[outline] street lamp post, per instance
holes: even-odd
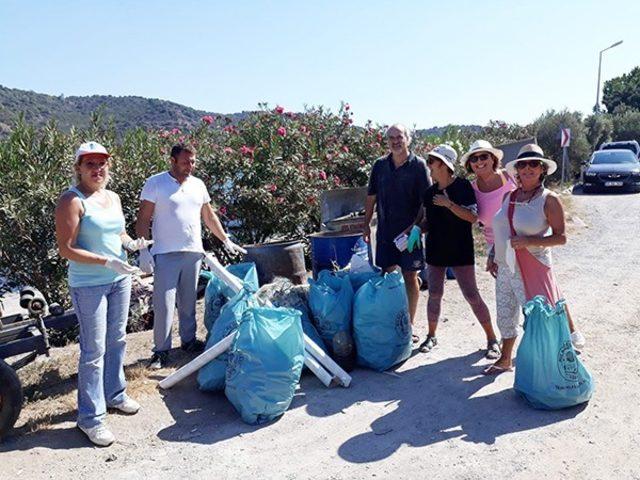
[[[598,114],[601,110],[600,109],[600,100],[599,102],[600,91],[601,71],[602,57],[602,53],[623,43],[623,41],[621,40],[600,51],[599,54],[599,63],[598,72],[597,89],[596,102],[594,108],[594,113]]]

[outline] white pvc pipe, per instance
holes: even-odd
[[[331,387],[334,377],[322,367],[314,357],[305,350],[305,354],[304,361],[305,365],[312,371],[326,387]]]
[[[186,364],[175,372],[159,382],[160,387],[164,389],[170,388],[201,368],[221,354],[228,350],[231,347],[236,331],[230,334],[195,358],[190,362]]]
[[[343,387],[349,387],[352,379],[350,375],[345,371],[328,355],[304,333],[305,347],[307,352],[314,356],[319,363],[331,373],[338,378]]]

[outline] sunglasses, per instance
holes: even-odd
[[[471,163],[475,163],[479,161],[483,161],[489,159],[489,154],[485,153],[481,154],[480,154],[469,157],[469,160],[467,160]]]
[[[531,168],[541,167],[543,163],[539,160],[524,160],[522,161],[517,161],[515,165],[515,168],[519,170],[525,168],[527,165]]]
[[[440,161],[439,159],[432,157],[428,157],[426,161],[426,162],[428,165],[432,165],[438,161]]]

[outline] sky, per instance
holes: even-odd
[[[640,65],[640,0],[583,1],[571,0],[415,1],[347,0],[215,1],[173,0],[133,1],[0,0],[0,85],[56,95],[132,95],[169,100],[198,109],[221,113],[255,110],[261,101],[299,112],[306,105],[322,105],[335,111],[343,101],[350,103],[356,124],[401,122],[419,128],[456,124],[486,124],[490,119],[527,124],[548,109],[567,109],[590,113],[595,103],[599,51],[622,39],[623,44],[603,53],[602,81],[618,76]]]

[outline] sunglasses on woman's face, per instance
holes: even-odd
[[[522,169],[528,166],[531,168],[541,167],[542,163],[540,160],[523,160],[525,161],[520,161],[516,162],[515,167],[517,170]]]
[[[475,163],[479,161],[483,161],[488,159],[489,158],[489,154],[485,153],[481,154],[480,154],[469,157],[469,162],[471,163]]]
[[[428,157],[427,159],[427,163],[428,165],[432,165],[439,159],[436,159],[432,157]]]

